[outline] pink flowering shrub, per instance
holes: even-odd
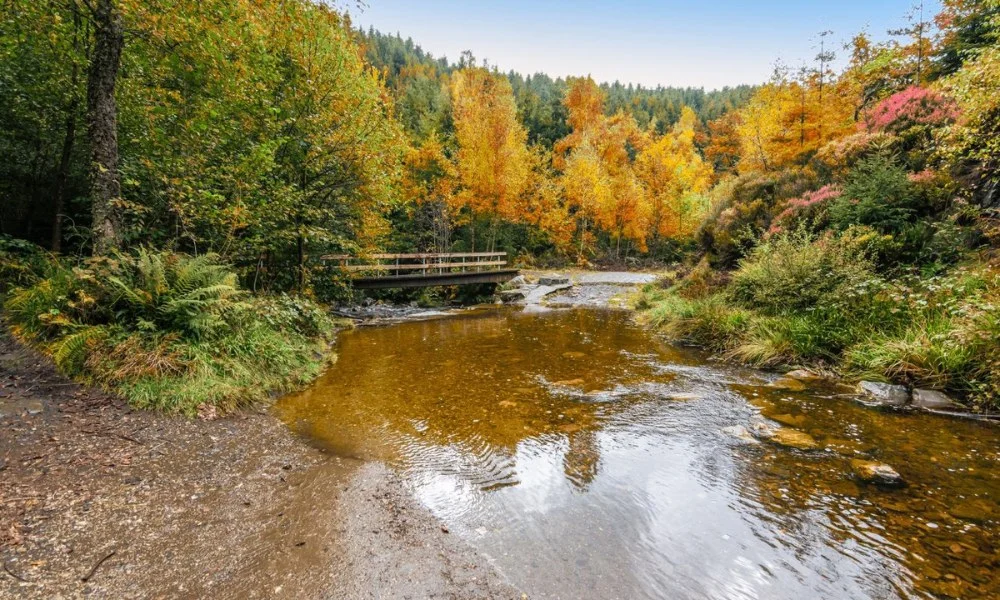
[[[901,133],[917,126],[928,126],[933,127],[942,126],[956,121],[959,116],[959,108],[953,100],[938,92],[927,88],[912,86],[883,100],[867,115],[866,122],[869,130]]]
[[[840,197],[842,193],[839,187],[835,185],[826,185],[819,189],[790,200],[785,204],[784,210],[775,217],[768,233],[774,235],[791,228],[795,224],[808,221],[815,227],[821,226],[825,218],[825,212],[828,205]]]
[[[930,184],[936,179],[937,175],[935,171],[928,169],[922,171],[908,174],[908,178],[911,183],[918,184]]]
[[[876,153],[890,153],[898,149],[899,138],[889,133],[861,130],[854,134],[834,139],[827,143],[818,150],[813,160],[813,166],[821,173],[827,174],[832,178],[846,174],[859,160]]]

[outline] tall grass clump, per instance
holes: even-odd
[[[240,289],[234,271],[212,254],[196,256],[141,250],[135,254],[91,259],[76,267],[53,262],[46,275],[33,284],[8,293],[4,307],[9,326],[16,336],[50,355],[59,369],[68,375],[116,391],[138,407],[193,414],[205,406],[224,412],[266,398],[271,392],[291,389],[318,374],[333,326],[325,312],[308,300],[285,296],[255,297]]]
[[[969,270],[960,268],[949,274],[922,280],[902,280],[896,283],[890,293],[900,313],[906,315],[905,321],[876,335],[861,339],[844,353],[844,371],[857,377],[880,378],[918,387],[950,390],[965,398],[977,408],[1000,408],[1000,274],[987,266]]]

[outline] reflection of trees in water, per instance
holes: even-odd
[[[507,479],[494,472],[502,461],[505,472],[516,468],[517,447],[525,440],[562,437],[568,450],[562,458],[565,475],[577,488],[586,488],[597,476],[600,460],[597,434],[602,422],[599,414],[617,412],[619,403],[596,403],[576,395],[674,378],[654,368],[649,361],[685,363],[688,359],[635,327],[628,313],[578,310],[531,315],[488,309],[457,318],[440,319],[344,332],[338,344],[339,361],[317,385],[278,404],[284,419],[344,454],[393,459],[421,450],[443,462],[447,447],[469,454],[461,459],[462,470],[477,481],[477,466],[484,480]]]
[[[598,429],[573,431],[566,434],[568,439],[568,448],[563,457],[564,472],[568,480],[575,486],[581,490],[585,490],[596,477],[600,461],[600,455],[598,435]]]

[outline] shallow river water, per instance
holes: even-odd
[[[588,309],[523,312],[508,308],[485,308],[456,317],[347,331],[340,336],[337,363],[314,387],[279,401],[277,413],[297,432],[337,454],[387,461],[402,470],[421,501],[532,598],[636,598],[699,599],[1000,598],[1000,427],[934,416],[878,412],[819,386],[795,393],[767,386],[774,376],[711,362],[697,352],[668,345],[633,323],[628,312]],[[809,452],[736,438],[722,430],[751,423],[762,416],[813,435],[820,448]],[[852,458],[874,459],[892,465],[909,484],[896,490],[859,483],[849,466]]]

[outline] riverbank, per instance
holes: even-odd
[[[132,409],[115,397],[76,384],[57,374],[47,359],[4,336],[0,338],[0,475],[0,596],[15,598],[89,597],[124,598],[170,597],[261,598],[388,598],[445,596],[458,598],[519,597],[479,556],[443,530],[441,524],[414,500],[399,477],[381,465],[330,456],[297,440],[283,424],[264,412],[243,412],[218,420],[192,420]]]
[[[975,413],[994,414],[1000,409],[998,322],[996,308],[1000,293],[1000,272],[996,260],[976,259],[950,268],[935,276],[901,275],[892,278],[879,274],[827,240],[821,243],[790,237],[759,248],[734,271],[716,271],[705,260],[682,277],[647,286],[632,302],[642,321],[672,342],[704,347],[723,359],[753,367],[784,371],[804,367],[832,374],[851,382],[876,381],[945,394]]]

